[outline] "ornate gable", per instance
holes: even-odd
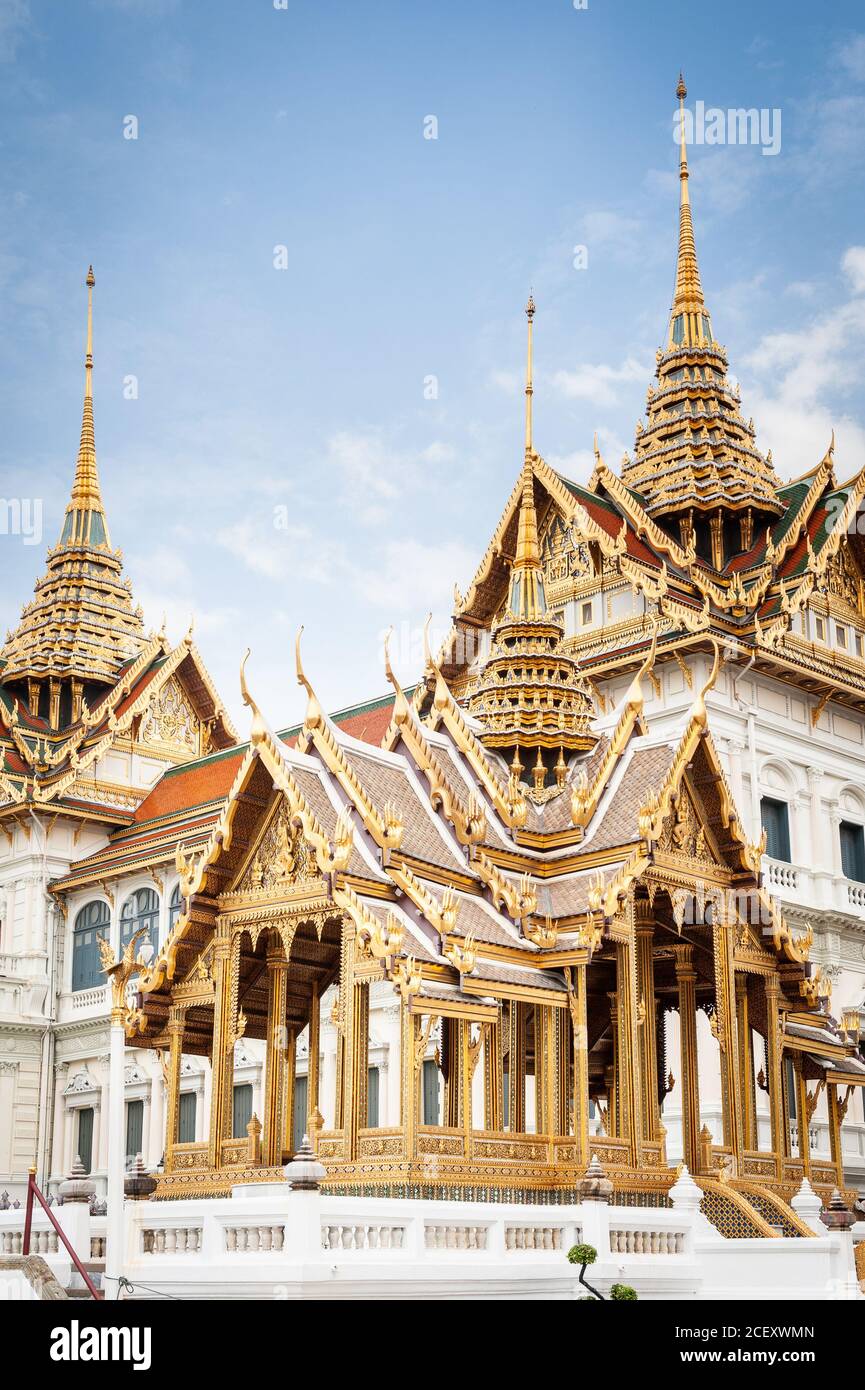
[[[176,677],[172,676],[161,688],[144,715],[140,733],[140,741],[161,751],[181,751],[194,754],[199,751],[200,735],[200,723],[185,692]]]

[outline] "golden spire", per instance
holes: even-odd
[[[100,491],[96,458],[92,388],[93,350],[93,289],[95,278],[91,264],[86,279],[88,293],[87,338],[85,365],[85,387],[81,436],[71,497],[67,509],[61,540],[62,545],[84,546],[111,549],[108,528]]]
[[[532,383],[533,365],[533,319],[535,311],[535,306],[531,292],[525,310],[528,322],[527,343],[527,368],[525,394],[526,399],[525,414],[525,446],[526,454],[530,455],[533,451],[532,432],[532,407],[533,387]]]
[[[686,140],[686,116],[684,104],[687,89],[681,72],[676,92],[679,102],[680,138],[680,159],[679,166],[680,188],[679,235],[675,291],[671,316],[670,345],[689,344],[707,337],[706,326],[698,317],[705,309],[697,259],[689,194],[689,176]]]

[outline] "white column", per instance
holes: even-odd
[[[117,1299],[119,1295],[118,1277],[122,1271],[125,1232],[124,1211],[125,1144],[124,1140],[125,1098],[124,1070],[125,1033],[122,1019],[112,1019],[110,1031],[109,1108],[107,1119],[108,1139],[106,1287],[106,1299]]]
[[[822,812],[820,788],[823,777],[823,769],[810,766],[807,771],[810,797],[809,810],[810,814],[809,823],[810,843],[808,847],[809,853],[806,859],[813,871],[820,871],[829,867],[829,859],[826,853],[824,823]]]

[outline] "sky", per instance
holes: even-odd
[[[241,731],[249,726],[239,698],[238,663],[249,645],[248,682],[275,728],[300,720],[306,701],[294,678],[294,635],[302,623],[305,669],[327,709],[384,693],[383,634],[394,625],[394,665],[405,684],[418,676],[425,614],[443,637],[456,584],[466,591],[522,465],[526,297],[535,296],[534,444],[547,462],[579,481],[590,475],[593,432],[614,469],[631,446],[672,299],[677,223],[676,77],[685,70],[688,109],[764,111],[766,139],[737,142],[732,120],[716,126],[725,140],[692,145],[690,186],[703,288],[744,404],[781,478],[795,477],[820,461],[835,428],[837,473],[844,479],[865,465],[865,13],[860,3],[648,4],[638,0],[128,0],[0,0],[0,500],[41,504],[43,538],[0,533],[0,632],[14,625],[60,529],[72,479],[81,419],[87,264],[94,263],[96,445],[108,519],[148,625],[180,640],[192,619],[203,658]]]

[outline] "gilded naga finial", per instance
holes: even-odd
[[[245,672],[246,663],[250,655],[250,650],[248,647],[240,665],[240,685],[243,702],[252,712],[252,720],[250,730],[250,742],[254,745],[261,743],[267,736],[267,727],[258,705],[252,696],[246,683]]]

